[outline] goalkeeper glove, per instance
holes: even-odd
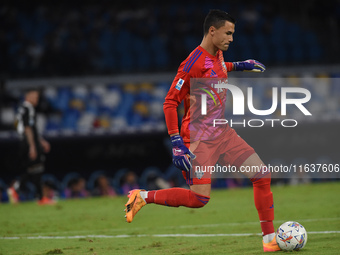
[[[188,171],[192,168],[191,161],[191,159],[195,159],[196,157],[184,144],[182,137],[180,135],[176,135],[171,137],[172,147],[173,147],[172,151],[173,155],[173,164],[178,168],[181,170]]]
[[[263,64],[255,60],[249,59],[249,60],[238,62],[233,62],[235,72],[236,71],[242,71],[259,72],[264,72],[266,68],[265,67]]]

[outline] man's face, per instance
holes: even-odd
[[[229,44],[233,41],[233,35],[235,31],[235,24],[232,23],[228,21],[226,21],[224,25],[217,29],[214,27],[212,27],[210,31],[211,31],[212,39],[214,46],[223,51],[225,51],[229,48]]]
[[[39,101],[39,92],[37,91],[30,91],[26,96],[26,100],[30,102],[33,106],[37,106]]]

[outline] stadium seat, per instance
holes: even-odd
[[[46,128],[45,126],[46,130],[44,131],[61,131],[59,130],[63,127],[61,127],[61,117],[58,115],[56,114],[48,116],[47,122],[46,124]]]
[[[88,95],[89,93],[88,89],[85,85],[81,84],[77,85],[72,86],[72,90],[71,97],[74,99],[86,100],[88,99]]]
[[[54,87],[49,87],[45,89],[43,93],[44,96],[48,101],[54,109],[58,109],[58,93],[56,88]]]
[[[69,102],[71,98],[71,91],[70,87],[62,87],[58,88],[58,95],[56,105],[57,109],[63,111],[67,110],[69,107]]]
[[[77,128],[77,122],[80,117],[80,113],[78,110],[74,109],[67,109],[64,113],[62,123],[63,129],[72,130],[76,130]]]
[[[118,66],[120,70],[124,72],[131,71],[134,67],[135,69],[135,65],[133,61],[133,54],[131,51],[132,46],[131,44],[134,40],[135,39],[132,33],[131,33],[127,30],[125,30],[121,29],[118,34],[117,36],[116,43],[118,49],[120,49],[117,56],[118,60]]]
[[[146,39],[142,38],[139,36],[137,37],[136,37],[134,41],[133,48],[136,64],[136,70],[141,71],[145,71],[149,70],[151,65],[150,60],[151,59],[150,55],[151,53],[149,45]]]
[[[165,44],[163,39],[156,36],[152,36],[152,39],[151,37],[149,42],[150,46],[150,53],[152,57],[152,65],[162,67],[160,68],[166,67],[168,60],[166,48],[164,44]]]
[[[123,96],[122,102],[117,112],[117,116],[126,118],[127,121],[128,119],[128,117],[132,110],[132,107],[135,101],[135,98],[133,93],[125,92]]]
[[[307,52],[307,57],[309,61],[314,61],[318,60],[321,56],[321,48],[320,48],[318,40],[316,36],[312,31],[308,30],[306,31],[305,31],[303,36],[303,40],[302,42]]]

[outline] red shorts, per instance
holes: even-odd
[[[186,180],[187,184],[191,185],[196,184],[211,184],[211,174],[209,171],[201,172],[196,172],[197,167],[200,167],[200,169],[204,169],[204,167],[213,166],[218,162],[221,166],[226,166],[230,165],[239,168],[248,157],[255,153],[254,149],[250,146],[239,136],[237,134],[234,129],[230,128],[225,133],[218,137],[218,139],[211,141],[200,141],[197,147],[193,152],[196,156],[196,159],[192,160],[192,165],[193,167],[191,172],[183,171],[181,172]],[[191,143],[185,143],[186,146],[189,147]]]

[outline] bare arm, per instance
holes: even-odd
[[[47,141],[42,137],[40,137],[40,143],[43,148],[44,152],[47,153],[50,151],[50,145],[48,141]]]
[[[26,126],[24,131],[27,139],[27,141],[29,145],[29,156],[31,160],[35,160],[37,156],[37,150],[34,141],[34,137],[33,132],[31,128],[32,127]]]

